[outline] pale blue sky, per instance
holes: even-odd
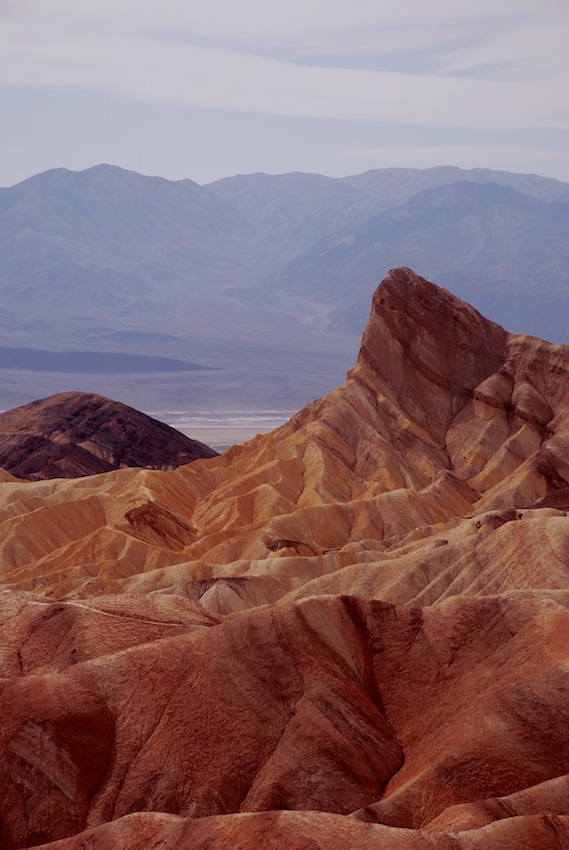
[[[565,0],[423,0],[287,0],[287,4],[256,0],[210,0],[207,5],[183,0],[103,0],[89,5],[73,0],[0,0],[0,90],[1,130],[0,185],[7,186],[45,169],[61,166],[76,170],[104,162],[173,179],[188,177],[202,183],[235,173],[309,171],[337,176],[390,166],[425,167],[442,164],[533,172],[569,181],[569,3]]]

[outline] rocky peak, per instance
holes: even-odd
[[[1,850],[35,847],[62,850],[151,847],[161,842],[174,850],[274,846],[334,850],[434,850],[517,847],[553,850],[568,846],[569,745],[567,695],[569,612],[569,519],[566,512],[569,483],[569,348],[508,334],[447,292],[406,269],[394,269],[379,287],[356,367],[345,384],[303,410],[287,424],[213,459],[164,473],[127,470],[80,481],[16,482],[7,476],[0,486],[1,557],[0,646],[2,685],[0,692]],[[67,432],[84,447],[91,439],[84,425],[102,416],[97,445],[108,447],[105,412],[123,416],[110,400],[65,394],[30,407],[56,444],[63,432],[47,428],[67,414]],[[148,446],[129,437],[131,447],[142,453]]]
[[[396,397],[407,412],[439,436],[443,436],[452,419],[479,384],[501,367],[504,362],[508,335],[504,329],[480,315],[475,309],[443,288],[426,280],[404,266],[389,272],[376,291],[372,304],[370,319],[363,337],[357,363],[350,376],[376,392],[380,391]]]

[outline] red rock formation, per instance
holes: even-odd
[[[72,392],[63,393],[22,406],[0,414],[0,466],[19,478],[34,480],[53,478],[71,478],[99,473],[125,467],[160,469],[171,469],[199,458],[216,456],[216,452],[198,441],[192,440],[166,425],[127,406],[93,394]]]
[[[569,480],[569,350],[507,333],[443,290],[400,268],[378,288],[357,363],[344,386],[305,409],[280,429],[218,457],[168,472],[125,470],[73,481],[16,482],[8,476],[0,485],[1,556],[4,590],[0,596],[0,748],[1,850],[41,845],[56,850],[116,847],[133,850],[162,842],[166,848],[279,847],[462,850],[565,847],[569,842],[567,795],[569,748],[567,681],[569,618],[569,522],[565,509]]]
[[[269,847],[282,848],[288,850],[326,850],[332,847],[336,850],[513,850],[560,850],[569,828],[569,817],[537,816],[512,818],[506,823],[500,821],[480,829],[448,834],[393,829],[388,827],[351,822],[341,816],[316,812],[284,812],[245,814],[192,820],[166,814],[143,813],[129,815],[102,826],[89,829],[70,839],[37,846],[37,850],[107,850],[114,847],[123,850],[142,850],[155,846],[170,850],[218,850]]]
[[[285,810],[355,813],[354,824],[361,819],[403,829],[440,829],[463,802],[510,795],[565,774],[569,753],[569,716],[565,700],[569,592],[459,599],[427,609],[404,608],[347,597],[308,600],[299,605],[276,607],[221,623],[183,599],[151,596],[50,603],[4,593],[2,603],[5,686],[1,696],[3,776],[0,812],[3,848],[23,847],[64,837],[138,811],[168,812],[187,818],[209,818],[246,812]],[[516,816],[566,814],[566,797],[553,787],[533,793],[533,806],[520,805]],[[487,804],[483,823],[504,817]]]

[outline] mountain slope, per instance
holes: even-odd
[[[266,233],[270,243],[278,250],[286,246],[298,254],[320,239],[337,231],[362,224],[371,217],[400,205],[424,190],[466,181],[476,184],[493,183],[500,186],[508,186],[531,197],[549,202],[569,202],[569,189],[566,183],[533,175],[524,175],[487,169],[464,169],[445,166],[427,169],[413,169],[393,168],[375,170],[344,178],[332,178],[314,174],[295,173],[276,175],[262,174],[240,175],[221,179],[204,187],[224,201],[230,202],[257,231]]]
[[[518,174],[512,172],[480,168],[466,169],[450,166],[440,166],[424,169],[412,169],[396,168],[378,169],[343,178],[342,181],[356,188],[382,195],[389,206],[395,206],[405,201],[420,191],[461,181],[467,181],[480,184],[493,183],[502,186],[508,186],[532,197],[546,201],[565,202],[569,200],[567,184],[561,181],[532,174]]]
[[[88,837],[115,835],[113,846],[140,848],[148,824],[174,828],[167,847],[197,847],[260,847],[280,833],[280,847],[356,847],[368,848],[465,847],[433,822],[464,801],[531,790],[564,775],[567,762],[567,710],[560,697],[565,682],[563,632],[569,624],[567,595],[460,600],[430,609],[398,608],[348,597],[315,599],[220,622],[186,602],[162,596],[48,603],[26,597],[1,598],[2,615],[13,620],[5,666],[12,674],[1,696],[4,779],[0,804],[5,850],[74,836],[92,846]],[[517,835],[542,836],[543,814],[566,813],[567,799],[543,792],[532,822],[512,811],[504,832],[505,846],[518,846]],[[503,846],[483,844],[495,831],[482,828],[477,846]],[[142,833],[129,834],[128,821],[134,818]],[[557,838],[567,836],[567,818],[561,820]],[[536,736],[536,726],[547,722],[547,732]],[[55,848],[82,846],[70,839]],[[45,818],[46,808],[58,817]]]
[[[84,494],[114,504],[116,487],[130,507],[151,501],[190,518],[193,530],[176,561],[200,563],[199,580],[225,574],[216,567],[248,559],[258,561],[254,575],[242,579],[240,594],[263,592],[280,595],[292,588],[287,559],[292,557],[305,581],[320,575],[323,583],[343,580],[344,568],[334,578],[321,574],[360,563],[364,573],[369,544],[374,559],[385,560],[384,550],[417,537],[417,527],[431,528],[425,540],[419,535],[416,555],[430,546],[435,527],[447,542],[440,565],[450,568],[462,550],[480,546],[487,533],[507,539],[510,534],[531,548],[538,564],[544,556],[531,535],[533,524],[510,524],[517,514],[569,488],[566,446],[569,395],[567,349],[527,337],[512,336],[449,293],[404,268],[392,271],[377,290],[356,366],[344,386],[306,407],[281,428],[224,454],[216,462],[198,463],[170,475],[115,473],[108,491],[102,479],[85,486]],[[91,557],[85,540],[68,541],[59,535],[41,555],[45,567],[55,571],[53,593],[80,589],[68,574],[60,587],[56,567],[59,559],[66,563]],[[114,523],[93,527],[99,553],[105,539],[110,546],[139,546],[140,528],[134,530],[121,512]],[[128,587],[175,586],[187,567],[161,574],[133,577]],[[19,536],[37,517],[25,517],[28,488],[10,493],[10,511],[24,511],[13,530]],[[214,581],[208,591],[214,605],[243,605],[243,599],[229,587],[217,591]],[[71,489],[42,490],[53,511],[65,511],[68,498],[75,498]],[[36,567],[27,574],[18,568],[17,586],[33,590]],[[426,590],[433,576],[428,572],[405,601],[409,602]],[[380,595],[389,573],[376,573]],[[474,516],[455,532],[456,517]],[[266,590],[258,586],[258,577],[271,574]],[[239,576],[246,567],[236,564],[229,573]],[[5,581],[10,582],[10,565],[5,561]],[[547,586],[558,587],[555,570]],[[556,518],[553,506],[541,516]],[[186,579],[183,593],[194,593]],[[516,573],[513,586],[524,579]],[[108,507],[105,516],[117,514]]]
[[[377,268],[396,264],[405,259],[442,284],[451,283],[457,293],[473,302],[486,312],[527,330],[541,312],[541,323],[555,339],[569,339],[569,292],[567,276],[568,253],[565,234],[569,229],[569,203],[545,203],[508,187],[462,181],[420,192],[405,203],[370,219],[356,230],[338,233],[319,242],[289,264],[273,282],[273,288],[284,297],[298,297],[310,290],[310,297],[338,307],[331,310],[331,328],[337,332],[362,324]],[[338,304],[347,300],[348,292],[352,311],[347,314]]]
[[[454,296],[403,267],[391,271],[377,290],[356,365],[343,386],[299,412],[285,426],[226,453],[169,471],[123,469],[77,481],[16,482],[8,476],[0,485],[1,559],[4,587],[0,597],[1,725],[0,734],[2,850],[40,846],[55,850],[115,846],[131,850],[161,839],[173,848],[259,847],[276,840],[282,847],[346,849],[557,848],[568,841],[567,770],[569,751],[567,684],[569,609],[569,348],[509,333]]]
[[[99,396],[83,393],[66,393],[44,399],[0,414],[0,465],[14,476],[31,480],[51,478],[73,478],[78,476],[97,474],[124,467],[167,469],[201,458],[215,456],[216,452],[198,441],[191,440],[168,426],[124,405]]]
[[[182,395],[189,395],[199,407],[209,408],[217,397],[229,408],[268,406],[300,406],[339,383],[353,361],[373,291],[388,267],[406,263],[456,292],[511,329],[569,342],[567,299],[567,184],[532,175],[441,167],[427,170],[388,169],[340,179],[308,174],[242,175],[201,187],[189,180],[171,181],[140,175],[110,166],[99,166],[77,173],[57,168],[0,192],[0,322],[4,346],[52,351],[89,351],[166,357],[200,363],[220,370],[208,375],[183,375],[158,387],[150,408],[174,409]],[[21,389],[13,386],[13,375],[0,375],[0,388],[11,406],[35,397],[67,390],[74,378],[57,375],[46,384],[45,376],[27,369]],[[147,388],[137,379],[121,383],[108,376],[82,384],[83,390],[124,399],[141,409],[147,402]]]
[[[101,165],[76,173],[60,168],[40,174],[10,188],[0,190],[0,213],[2,247],[5,251],[7,240],[17,240],[12,245],[2,272],[4,281],[19,273],[18,254],[24,244],[32,245],[35,237],[45,249],[45,260],[55,259],[60,264],[67,258],[76,262],[127,267],[134,271],[143,266],[149,276],[159,277],[161,262],[169,261],[171,273],[182,260],[191,267],[202,268],[208,264],[223,265],[239,247],[243,232],[242,220],[228,206],[191,180],[171,181],[157,177],[149,177],[108,165]]]

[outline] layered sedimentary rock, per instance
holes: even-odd
[[[384,847],[384,829],[363,831],[362,822],[405,831],[392,846],[415,847],[407,831],[477,830],[503,818],[537,818],[569,814],[562,787],[569,757],[566,636],[569,631],[569,592],[543,592],[466,599],[458,597],[441,605],[419,609],[348,597],[316,598],[291,605],[276,606],[224,621],[175,596],[105,597],[54,603],[7,592],[1,596],[4,688],[1,695],[3,771],[0,809],[3,848],[25,847],[62,838],[142,811],[208,819],[209,824],[193,828],[203,837],[231,828],[218,819],[240,813],[305,811],[304,828],[328,822],[313,813],[326,812],[348,816],[342,830]],[[332,820],[320,846],[335,846]],[[449,846],[435,836],[431,846]]]
[[[569,693],[567,636],[569,632],[569,350],[531,338],[511,336],[459,300],[406,269],[396,269],[379,286],[356,366],[344,386],[304,409],[281,429],[221,455],[167,472],[125,469],[73,481],[18,482],[8,475],[0,484],[2,591],[0,595],[1,848],[144,848],[160,841],[167,849],[277,846],[285,848],[557,848],[569,843]]]
[[[216,456],[216,452],[199,441],[192,440],[166,425],[128,406],[94,394],[72,392],[60,394],[28,404],[0,414],[0,466],[19,478],[34,480],[75,477],[96,474],[124,467],[171,469],[199,458]]]

